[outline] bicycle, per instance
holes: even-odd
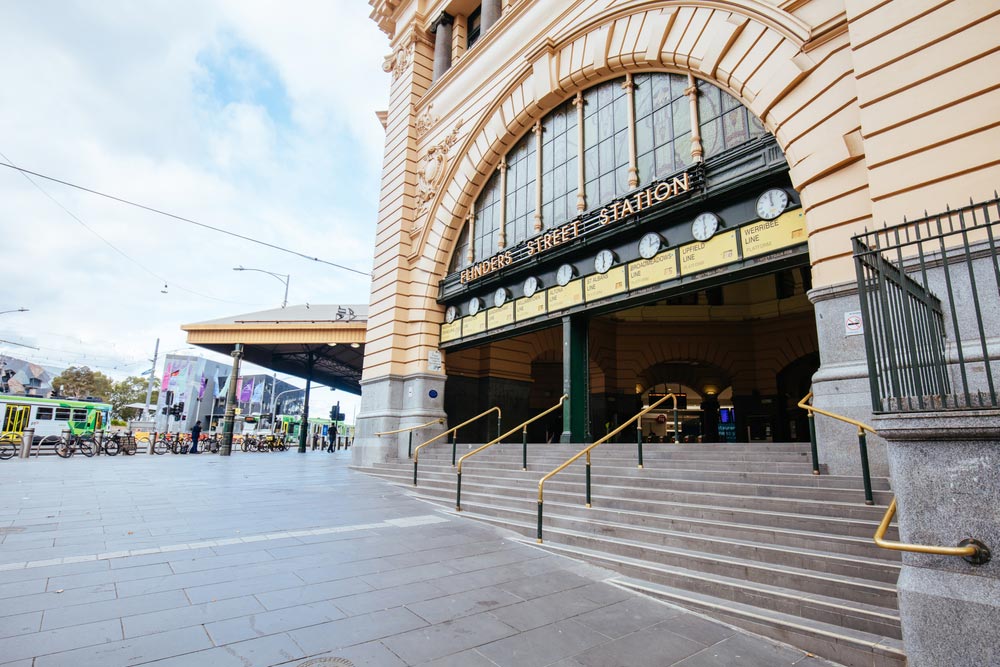
[[[22,436],[20,433],[9,431],[0,433],[0,460],[7,460],[13,458],[19,450],[21,444]]]
[[[129,434],[124,434],[117,433],[106,434],[102,440],[101,447],[107,455],[114,456],[120,452],[126,455],[135,455],[137,448],[136,439]]]
[[[40,449],[47,445],[51,445],[58,456],[62,458],[71,458],[78,450],[86,457],[92,457],[96,450],[96,443],[94,442],[92,434],[72,434],[65,438],[60,435],[50,435],[43,438],[40,443]]]

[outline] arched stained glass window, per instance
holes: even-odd
[[[485,259],[499,252],[500,228],[504,229],[507,247],[514,246],[535,235],[536,214],[545,230],[558,226],[577,216],[577,195],[583,185],[586,210],[595,209],[629,192],[630,135],[634,133],[638,188],[681,171],[697,161],[692,155],[692,127],[697,123],[701,137],[703,158],[715,156],[767,134],[758,119],[734,98],[708,82],[697,81],[697,115],[692,118],[688,76],[664,73],[634,74],[632,95],[623,86],[623,77],[601,83],[582,93],[583,142],[580,146],[579,108],[570,98],[541,119],[541,138],[530,129],[506,155],[506,192],[501,192],[503,182],[499,170],[492,174],[474,204],[475,223],[471,237],[467,228],[463,231],[450,261],[450,272],[468,265],[468,243],[474,243],[474,261]],[[635,127],[629,127],[629,103],[634,105]],[[541,160],[537,152],[540,140]]]

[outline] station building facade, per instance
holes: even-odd
[[[1000,15],[987,1],[788,0],[575,2],[564,0],[371,0],[372,16],[390,39],[384,66],[392,93],[385,113],[386,144],[355,459],[360,464],[397,457],[406,444],[374,435],[444,417],[453,425],[497,404],[511,426],[570,395],[559,419],[533,425],[532,441],[590,442],[669,391],[683,396],[677,428],[671,415],[651,413],[642,425],[644,439],[708,441],[807,440],[805,414],[796,404],[811,390],[815,405],[858,419],[871,419],[872,407],[851,237],[867,229],[993,197],[998,182]],[[831,471],[857,474],[856,443],[820,436]],[[875,440],[871,455],[875,474],[887,474],[886,449]]]

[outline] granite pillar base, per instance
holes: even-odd
[[[1000,547],[1000,411],[969,410],[948,412],[876,415],[873,425],[886,441],[893,490],[897,499],[900,540],[905,543],[955,547],[965,538],[974,538],[988,545],[995,555]],[[972,565],[960,557],[903,552],[903,566],[899,580],[899,603],[904,645],[911,667],[1000,664],[1000,557],[981,565]]]
[[[363,381],[361,406],[357,419],[356,433],[352,451],[352,464],[360,466],[369,466],[376,463],[407,458],[409,436],[406,432],[378,437],[377,433],[415,426],[440,418],[447,419],[444,409],[444,392],[445,376],[436,374],[415,374],[406,376],[390,376]],[[413,430],[413,447],[449,428],[447,422]]]

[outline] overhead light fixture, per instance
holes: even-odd
[[[333,347],[335,347],[339,344],[335,343],[328,343],[328,346]]]
[[[360,346],[360,344],[355,342],[356,343],[352,343],[349,345],[353,348],[359,348]]]

